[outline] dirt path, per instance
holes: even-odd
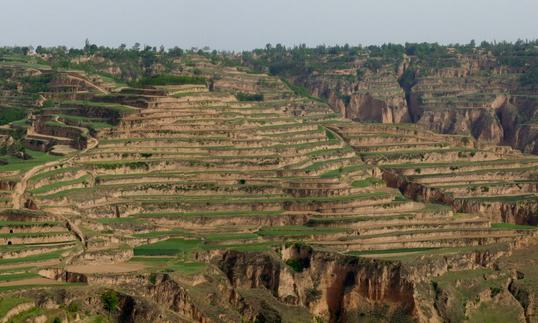
[[[72,73],[69,73],[67,74],[69,78],[77,80],[84,83],[93,88],[97,90],[103,94],[108,94],[109,92],[105,89],[95,84]]]
[[[145,269],[145,265],[140,263],[119,263],[117,264],[106,264],[84,265],[75,265],[66,267],[66,271],[85,274],[115,273],[120,273],[138,271]]]
[[[35,166],[23,175],[19,182],[15,187],[15,189],[12,195],[13,209],[20,209],[24,208],[24,194],[27,188],[28,183],[29,179],[42,170],[57,165],[70,162],[75,158],[84,153],[98,146],[99,142],[96,138],[90,137],[88,140],[87,147],[83,150],[66,159],[58,160]],[[74,232],[83,244],[85,249],[85,240],[84,236],[79,228],[75,224],[62,214],[52,213],[55,215],[64,220],[67,224],[69,229]]]
[[[37,285],[51,285],[64,284],[61,282],[41,277],[37,278],[35,278],[19,280],[0,283],[0,287],[11,286],[16,286]]]
[[[21,209],[24,204],[23,198],[24,200],[24,192],[26,191],[28,180],[37,173],[45,168],[54,166],[54,165],[58,164],[58,161],[50,162],[36,166],[31,169],[23,175],[19,182],[15,187],[14,192],[12,196],[13,206],[14,209]]]
[[[38,262],[28,262],[13,264],[4,265],[0,265],[0,270],[15,269],[19,268],[32,267],[41,267],[52,266],[56,265],[60,263],[60,261],[56,259],[52,259],[54,260],[50,260]]]
[[[27,172],[23,176],[18,183],[12,196],[13,206],[14,209],[19,209],[23,208],[24,201],[23,203],[24,194],[27,188],[28,180],[40,171],[46,168],[55,166],[60,164],[69,162],[79,155],[88,151],[95,148],[99,143],[97,139],[91,137],[88,141],[86,148],[80,152],[68,158],[50,162],[44,164],[38,165],[32,168]]]

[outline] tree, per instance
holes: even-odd
[[[85,39],[85,43],[84,50],[87,51],[88,51],[91,44],[90,43],[89,39],[87,38]]]
[[[527,86],[531,87],[534,86],[538,86],[538,67],[535,66],[521,75],[519,81],[522,86]]]
[[[101,300],[103,304],[104,309],[108,311],[110,316],[112,312],[116,310],[119,304],[119,300],[117,292],[116,292],[112,290],[107,291],[101,295]]]
[[[184,52],[183,49],[182,49],[178,47],[175,47],[168,50],[168,54],[174,57],[178,57],[183,56]]]

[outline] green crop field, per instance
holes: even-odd
[[[171,239],[147,245],[136,247],[134,251],[135,256],[174,256],[183,254],[187,254],[196,249],[201,247],[201,240]]]

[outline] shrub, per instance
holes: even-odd
[[[321,291],[315,288],[308,288],[305,292],[306,299],[309,303],[317,300],[321,298]]]
[[[362,69],[357,69],[356,72],[356,80],[359,81],[363,80],[363,79],[365,75],[365,71]]]
[[[156,275],[157,274],[154,273],[150,274],[149,278],[149,282],[154,285],[156,284]]]
[[[240,101],[246,101],[244,102],[253,101],[263,101],[264,99],[264,98],[263,94],[252,94],[240,92],[236,94],[236,98]]]
[[[491,297],[494,297],[502,292],[502,290],[498,287],[490,287]]]
[[[112,290],[107,291],[101,295],[101,300],[103,304],[104,309],[108,311],[110,313],[114,311],[115,311],[119,304],[119,298],[117,292],[116,292]]]
[[[399,83],[402,87],[408,91],[416,84],[416,73],[415,69],[407,68],[399,80]]]
[[[26,113],[23,108],[7,107],[0,107],[0,125],[8,124],[9,123],[15,121],[20,120],[26,117]]]
[[[286,262],[287,265],[291,267],[293,271],[298,272],[298,273],[303,272],[304,269],[309,267],[309,263],[308,259],[288,259]]]
[[[328,140],[335,140],[336,138],[335,134],[331,131],[327,129],[326,132],[326,136]]]
[[[377,72],[381,69],[383,65],[381,61],[377,59],[370,58],[369,57],[365,63],[364,62],[364,67],[372,71],[373,72]]]
[[[350,104],[351,100],[351,96],[349,95],[342,95],[341,98],[344,104],[344,105],[348,106]]]
[[[519,81],[522,86],[538,86],[538,67],[535,66],[528,71],[521,75]]]
[[[34,93],[47,92],[50,90],[49,85],[53,78],[53,74],[42,74],[40,75],[27,77],[22,80],[24,83],[24,92],[29,93]]]
[[[79,311],[79,304],[76,302],[74,301],[70,303],[67,307],[68,312],[73,313],[75,313]]]

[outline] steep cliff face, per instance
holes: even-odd
[[[538,109],[538,102],[532,97],[521,97],[515,96],[509,98],[506,103],[499,108],[497,114],[505,133],[505,144],[509,145],[524,152],[534,154],[538,153],[538,147],[537,143],[538,137],[538,128],[534,123]]]
[[[303,86],[313,95],[326,100],[336,112],[347,118],[358,121],[390,123],[400,123],[411,122],[418,123],[431,130],[447,134],[471,135],[478,140],[493,144],[509,145],[530,153],[538,153],[538,148],[536,142],[538,138],[534,118],[538,103],[535,99],[536,89],[521,86],[518,80],[521,74],[525,69],[516,65],[505,65],[506,59],[500,59],[487,50],[478,50],[462,53],[450,50],[436,58],[425,55],[412,55],[402,54],[403,58],[385,60],[369,57],[359,56],[348,64],[349,69],[333,69],[329,63],[320,62],[321,70],[300,75],[289,75],[288,78],[296,84]],[[371,68],[372,62],[378,62],[376,67]]]
[[[413,283],[406,279],[403,266],[397,263],[363,259],[313,251],[306,247],[297,247],[283,250],[283,257],[288,265],[283,264],[277,256],[248,254],[231,251],[224,253],[217,264],[229,279],[234,288],[268,288],[275,297],[288,304],[305,306],[316,316],[327,318],[331,322],[355,322],[359,317],[369,315],[378,307],[388,306],[383,314],[387,316],[396,315],[410,316],[414,314]]]
[[[508,247],[495,250],[477,250],[461,254],[454,254],[441,257],[418,257],[408,263],[346,256],[317,251],[305,246],[296,245],[282,250],[282,260],[276,255],[259,255],[229,251],[216,258],[216,264],[226,275],[235,289],[246,288],[266,288],[281,301],[288,304],[305,306],[315,316],[325,318],[331,322],[357,322],[379,314],[376,320],[416,320],[422,322],[440,322],[443,314],[438,312],[435,303],[435,292],[432,288],[430,278],[443,275],[450,271],[457,271],[491,267],[498,258],[510,252]]]
[[[360,69],[363,73],[360,78],[350,76],[346,77],[323,74],[314,74],[304,77],[293,78],[294,82],[305,87],[315,96],[325,99],[336,112],[349,119],[361,121],[388,123],[403,123],[411,121],[409,113],[404,90],[399,86],[398,81],[400,70],[396,70],[391,66],[384,66],[376,70]]]
[[[426,110],[420,116],[416,115],[418,123],[426,128],[440,133],[451,134],[463,134],[461,135],[471,134],[476,139],[496,144],[502,143],[504,138],[504,132],[501,124],[496,115],[495,110],[488,108],[473,108],[457,109],[435,110]]]
[[[181,314],[181,315],[200,323],[213,322],[196,304],[196,303],[186,289],[168,276],[166,275],[159,275],[156,279],[156,283],[148,289],[148,295],[156,302],[163,305],[173,311]]]
[[[343,101],[334,97],[329,100],[339,105],[344,107],[344,116],[349,119],[361,121],[375,121],[383,123],[402,123],[410,121],[406,102],[400,96],[392,97],[387,100],[382,100],[369,93],[364,94],[354,94],[350,95],[349,103],[346,106]]]

